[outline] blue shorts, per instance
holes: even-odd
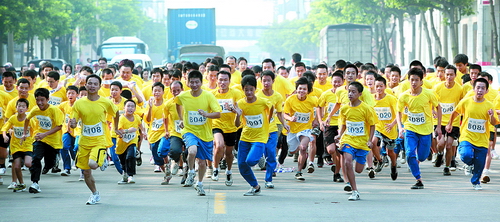
[[[185,147],[188,148],[192,146],[197,146],[198,150],[197,148],[196,158],[203,160],[208,160],[212,161],[213,149],[213,141],[210,141],[206,142],[200,139],[193,134],[191,133],[187,133],[183,135],[182,135],[184,143],[185,143]]]
[[[366,157],[369,152],[370,151],[355,148],[348,144],[343,144],[341,147],[340,152],[343,153],[347,153],[352,155],[353,159],[354,160],[358,163],[361,164],[365,164],[366,162]]]

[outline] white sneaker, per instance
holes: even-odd
[[[84,176],[83,172],[80,171],[80,176],[78,180],[80,181],[84,181]]]
[[[24,165],[21,167],[22,172],[23,171],[26,171],[30,169]]]
[[[87,202],[85,203],[88,205],[95,205],[97,201],[98,203],[100,200],[100,195],[98,191],[97,191],[95,195],[93,194],[91,194]]]
[[[209,168],[206,170],[205,177],[207,178],[211,178],[211,177],[213,173],[213,169]]]
[[[109,161],[108,158],[105,158],[103,163],[100,167],[101,172],[102,171],[105,171],[109,165]]]
[[[433,153],[432,155],[432,159],[431,162],[434,163],[436,162],[438,154],[437,153]]]
[[[182,177],[184,174],[185,173],[183,169],[179,168],[179,170],[177,174],[178,176]]]
[[[360,200],[359,193],[359,192],[355,190],[356,191],[352,191],[352,193],[350,197],[348,199],[349,201],[353,201]]]
[[[219,170],[213,170],[213,172],[211,178],[213,181],[218,181],[219,177]]]
[[[128,178],[127,182],[130,183],[135,183],[135,181],[133,177],[134,176],[128,176]]]
[[[5,175],[6,171],[6,168],[0,168],[0,173],[1,175]]]
[[[179,171],[179,165],[176,163],[175,163],[172,168],[171,170],[171,174],[174,175],[176,175]]]
[[[12,182],[7,188],[8,189],[14,189],[17,185],[17,183],[16,182]]]
[[[188,175],[184,185],[184,187],[189,187],[193,185],[195,177],[195,172],[188,172]]]
[[[474,190],[482,190],[483,189],[480,184],[474,184],[473,186]]]
[[[269,182],[265,182],[265,188],[272,189],[274,188],[274,184],[272,182],[268,181]]]
[[[465,163],[464,168],[464,173],[466,176],[470,176],[472,171],[473,167],[472,165],[466,165]]]
[[[226,178],[225,185],[228,186],[232,186],[233,183],[232,174],[226,174]]]
[[[118,184],[127,184],[128,180],[128,178],[126,174],[125,173],[122,175],[122,179],[118,181]]]
[[[195,183],[194,188],[197,192],[198,196],[205,196],[206,194],[203,188],[203,185],[196,184]]]
[[[492,159],[495,159],[496,160],[500,158],[500,157],[495,150],[491,150],[490,153],[492,157]]]
[[[34,182],[30,187],[29,189],[29,193],[40,193],[41,191],[40,187],[39,187],[38,183]]]
[[[256,189],[253,187],[251,187],[245,194],[244,192],[244,196],[255,196],[259,194],[260,194],[261,190],[261,188],[260,185],[258,189]]]
[[[161,170],[160,166],[156,165],[154,171],[155,172],[161,172]]]

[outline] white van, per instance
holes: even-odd
[[[136,68],[139,63],[142,64],[143,69],[147,69],[152,70],[153,68],[153,64],[150,57],[148,55],[144,54],[124,54],[122,55],[118,55],[114,57],[113,58],[110,63],[112,64],[116,63],[120,63],[120,61],[124,59],[128,59],[133,61]]]

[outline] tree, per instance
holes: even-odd
[[[306,25],[304,20],[294,20],[292,21],[285,21],[279,24],[272,25],[269,29],[264,32],[258,43],[259,47],[268,52],[275,57],[282,57],[285,55],[290,55],[296,52],[307,52],[318,47],[310,40],[310,36],[305,33],[300,33],[299,30],[301,27]]]
[[[161,53],[165,54],[167,49],[167,40],[166,27],[164,22],[156,22],[150,19],[150,20],[144,23],[144,25],[140,31],[140,37],[144,42],[148,44],[151,53]]]

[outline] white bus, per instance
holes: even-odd
[[[148,45],[144,42],[138,38],[134,37],[127,37],[121,36],[123,37],[113,37],[108,39],[101,44],[98,48],[97,53],[99,57],[105,57],[109,63],[114,56],[125,54],[148,54]]]

